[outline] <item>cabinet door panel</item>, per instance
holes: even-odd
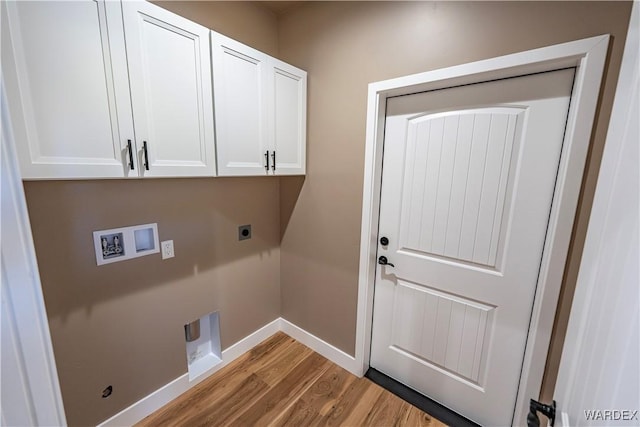
[[[141,163],[144,176],[215,176],[213,119],[209,40],[209,30],[152,4],[140,2],[124,2],[123,7],[130,75],[132,101],[139,158],[144,164],[143,141],[147,142],[149,166],[147,171]]]
[[[273,140],[273,147],[276,153],[276,168],[275,173],[279,175],[296,175],[305,173],[306,155],[306,72],[278,60],[272,59],[273,64],[272,73],[274,93],[272,106],[274,119]]]
[[[56,2],[5,2],[9,19],[10,40],[3,40],[2,64],[23,178],[59,178],[122,177],[130,173],[126,164],[126,140],[133,137],[124,52],[112,47],[124,42],[118,4],[100,1]],[[111,27],[107,29],[107,13],[116,18],[108,21]],[[113,41],[111,49],[107,36]]]
[[[268,148],[267,138],[268,132],[266,112],[265,76],[267,56],[257,51],[212,31],[213,70],[218,166],[218,172],[220,176],[243,175],[265,175],[265,153]]]

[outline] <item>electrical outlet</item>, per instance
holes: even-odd
[[[247,225],[243,225],[238,227],[238,240],[242,241],[243,240],[251,239],[251,226],[252,225],[248,224]]]
[[[162,258],[163,259],[173,258],[175,256],[174,249],[173,240],[169,240],[161,242],[161,246]]]

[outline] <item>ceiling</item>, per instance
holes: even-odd
[[[258,3],[275,13],[277,15],[281,15],[296,7],[300,5],[304,1],[257,1],[254,3]]]

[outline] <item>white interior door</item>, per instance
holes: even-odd
[[[128,1],[122,3],[125,29],[135,130],[141,176],[215,176],[215,154],[209,37],[208,29],[148,2]]]
[[[378,255],[386,257],[392,265],[379,265],[376,276],[371,356],[370,365],[482,425],[509,425],[512,421],[532,307],[559,162],[575,69],[557,71],[390,98],[387,105],[379,230],[379,236],[388,238],[388,245],[379,245]]]

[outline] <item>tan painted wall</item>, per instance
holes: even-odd
[[[210,312],[220,310],[222,349],[226,348],[278,317],[280,313],[280,279],[278,181],[270,178],[219,178],[215,179],[154,179],[125,181],[25,182],[25,188],[56,360],[68,422],[72,425],[95,425],[178,377],[187,371],[183,325]],[[174,240],[176,257],[163,261],[158,254],[97,267],[92,238],[92,231],[157,221],[160,240]],[[252,223],[252,240],[237,241],[237,226]],[[107,385],[113,385],[113,396],[101,399],[101,392]]]
[[[222,348],[227,347],[279,316],[279,233],[278,182],[267,178],[234,178],[230,179],[176,179],[56,182],[26,182],[25,188],[67,418],[70,425],[95,425],[186,372],[186,360],[183,324],[213,311],[220,310]],[[161,240],[174,239],[176,258],[163,261],[159,254],[96,267],[91,231],[157,221]],[[237,242],[237,225],[251,223],[253,228],[252,240]],[[101,391],[110,383],[115,389],[109,399],[100,398]]]
[[[279,185],[277,178],[228,179],[164,179],[58,182],[25,182],[25,188],[67,419],[70,425],[96,425],[181,375],[187,371],[183,324],[215,310],[220,310],[222,348],[226,348],[280,316]],[[271,54],[277,54],[277,31],[275,14],[250,2],[161,2],[161,6]],[[159,254],[99,267],[96,266],[91,231],[157,221],[160,239],[174,239],[176,258],[162,261]],[[253,239],[237,242],[237,226],[250,223],[253,227]],[[107,399],[101,399],[101,391],[112,384],[115,392]]]
[[[274,14],[251,2],[159,2],[163,7],[309,71],[308,177],[232,179],[173,179],[116,181],[26,182],[25,186],[67,416],[71,425],[97,424],[186,371],[182,323],[219,308],[224,348],[280,315],[353,355],[354,350],[358,257],[363,166],[366,86],[369,82],[604,33],[614,34],[611,59],[598,118],[583,203],[575,233],[575,250],[567,276],[567,289],[558,321],[568,312],[606,129],[630,6],[622,3],[535,3],[309,2],[276,19]],[[91,243],[92,230],[158,221],[161,239],[174,239],[177,257],[167,262],[153,256],[96,268]],[[236,242],[236,226],[252,222],[255,236],[250,242]],[[100,399],[101,389],[113,383],[115,393],[108,399]]]
[[[197,1],[154,0],[153,3],[182,16],[270,55],[277,56],[278,51],[276,26],[277,22],[276,15],[266,8],[249,1]]]
[[[366,112],[367,83],[607,33],[613,34],[610,58],[595,129],[582,203],[577,220],[574,243],[559,320],[560,330],[552,351],[552,365],[557,364],[568,313],[574,286],[613,98],[631,4],[618,2],[311,2],[281,17],[279,21],[279,50],[281,58],[307,70],[309,74],[308,113],[308,172],[304,184],[283,179],[281,183],[281,206],[291,207],[283,212],[283,238],[281,246],[282,310],[283,317],[350,354],[354,355]],[[551,365],[549,384],[553,386],[555,374]]]

